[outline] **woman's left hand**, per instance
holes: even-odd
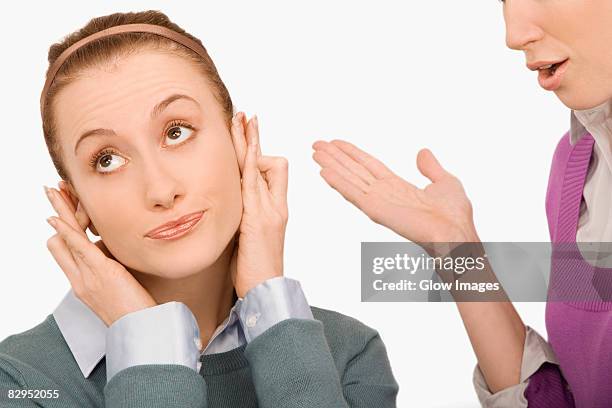
[[[287,196],[288,174],[288,161],[285,157],[263,156],[260,149],[257,116],[252,117],[246,124],[245,113],[239,112],[233,117],[231,129],[232,138],[242,177],[242,190],[243,212],[238,234],[237,244],[232,255],[230,268],[235,289],[238,296],[243,298],[249,290],[265,280],[283,275],[283,259],[285,231],[288,218]]]

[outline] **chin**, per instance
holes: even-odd
[[[595,108],[612,98],[612,92],[606,92],[599,87],[579,86],[565,85],[555,92],[555,93],[564,105],[573,110],[583,110]]]
[[[176,278],[180,278],[196,274],[205,269],[210,267],[219,261],[223,247],[217,248],[217,245],[214,244],[210,243],[198,245],[194,248],[190,248],[180,253],[169,256],[164,260],[165,268],[161,269],[170,279]]]
[[[191,276],[199,273],[215,264],[219,259],[223,251],[223,247],[218,242],[198,237],[193,238],[198,238],[191,241],[183,241],[184,243],[175,247],[150,250],[151,248],[141,255],[140,259],[132,269],[151,275],[166,279],[179,279]]]

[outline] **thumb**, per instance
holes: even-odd
[[[417,166],[420,172],[430,180],[435,183],[443,178],[449,174],[440,164],[433,154],[429,149],[425,148],[419,151],[417,155]]]
[[[77,204],[77,207],[75,213],[75,217],[79,225],[84,232],[90,223],[90,220],[88,215],[84,209],[79,201]]]
[[[71,191],[67,184],[63,179],[58,182],[59,192],[63,197],[67,204],[71,206],[74,213],[76,219],[81,229],[84,231],[89,227],[89,228],[94,235],[99,236],[98,232],[90,221],[89,217],[77,198],[69,192]]]

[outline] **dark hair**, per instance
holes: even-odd
[[[221,105],[229,125],[233,112],[233,104],[228,91],[220,77],[212,60],[206,51],[204,58],[188,48],[167,38],[149,33],[130,33],[118,34],[93,41],[78,49],[63,63],[47,93],[45,104],[42,109],[42,119],[45,141],[54,165],[60,177],[69,182],[70,177],[63,164],[61,151],[57,138],[57,127],[52,107],[55,95],[66,85],[77,78],[79,73],[85,69],[104,65],[116,58],[145,49],[151,49],[169,52],[185,57],[199,68],[212,85],[215,96]],[[202,42],[171,21],[163,12],[153,10],[138,12],[116,13],[91,19],[84,27],[68,35],[61,41],[52,45],[48,53],[49,68],[63,51],[81,39],[108,28],[120,25],[135,23],[144,23],[162,26],[182,34],[203,46]]]

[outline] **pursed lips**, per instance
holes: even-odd
[[[204,209],[199,211],[187,214],[175,220],[172,220],[157,227],[150,231],[145,235],[148,237],[153,237],[164,231],[175,228],[180,225],[188,223],[198,219],[204,214]]]

